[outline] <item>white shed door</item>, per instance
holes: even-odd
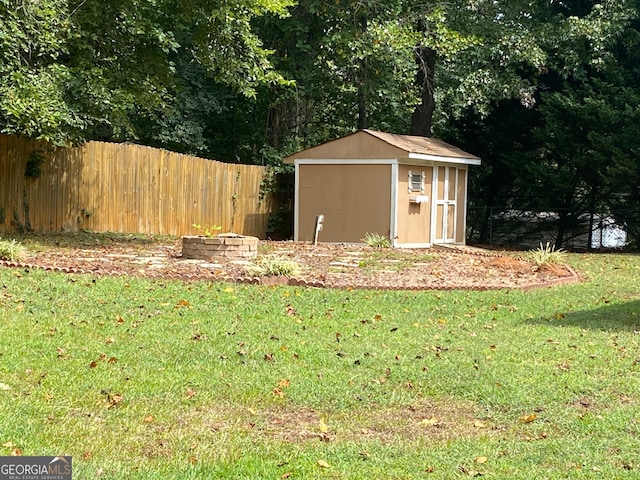
[[[451,243],[455,243],[456,231],[457,187],[458,175],[457,168],[446,166],[438,166],[434,171],[433,191],[432,196],[435,200],[433,203],[434,212],[432,217],[436,220],[432,223],[433,227],[432,236],[434,244]]]

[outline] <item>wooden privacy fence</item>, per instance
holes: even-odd
[[[276,206],[270,194],[261,199],[261,185],[268,172],[267,167],[223,163],[138,145],[91,142],[77,148],[54,148],[42,142],[0,135],[0,232],[31,231],[40,232],[89,231],[179,235],[198,234],[192,224],[221,226],[224,233],[229,231],[264,238],[269,213]]]

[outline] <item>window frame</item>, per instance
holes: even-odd
[[[425,194],[425,180],[426,176],[424,171],[415,172],[409,169],[408,174],[408,193],[416,193]]]

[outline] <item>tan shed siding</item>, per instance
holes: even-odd
[[[315,218],[319,213],[325,216],[324,229],[319,235],[319,240],[323,242],[360,242],[367,232],[389,235],[390,229],[391,185],[391,165],[348,164],[314,165],[299,165],[298,206],[298,241],[308,241],[313,239]]]
[[[468,170],[465,168],[460,168],[456,171],[458,172],[457,193],[457,207],[456,230],[456,237],[455,239],[456,243],[465,243],[466,239],[466,213],[467,191],[467,180]]]
[[[372,159],[391,159],[406,155],[407,152],[397,147],[381,141],[377,140],[367,133],[363,132],[358,132],[352,135],[311,148],[304,151],[304,155],[297,158],[312,159],[363,159],[367,160]]]
[[[431,186],[433,178],[433,168],[429,166],[400,165],[398,171],[397,220],[397,237],[396,242],[398,245],[407,244],[425,244],[430,243],[431,200],[431,195],[432,191]],[[415,195],[420,193],[408,193],[409,184],[408,177],[409,171],[416,173],[425,172],[425,190],[424,195],[429,195],[429,202],[417,204],[409,201],[410,195]]]

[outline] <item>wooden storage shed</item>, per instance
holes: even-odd
[[[322,242],[360,243],[366,233],[377,233],[389,237],[395,247],[417,248],[446,243],[464,244],[465,240],[468,165],[480,165],[480,159],[453,146],[433,138],[392,134],[369,130],[362,130],[348,136],[299,152],[284,159],[284,163],[295,164],[294,241],[309,241],[314,238],[316,215],[324,215],[324,224],[318,239]]]

